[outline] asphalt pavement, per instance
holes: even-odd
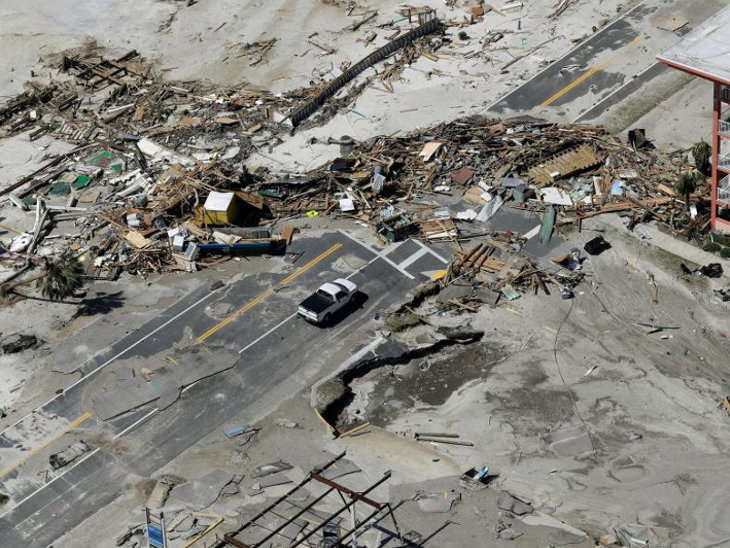
[[[411,239],[384,249],[374,248],[341,231],[314,238],[300,238],[290,250],[303,252],[285,273],[249,276],[213,291],[209,289],[193,293],[83,367],[87,376],[0,435],[0,450],[15,458],[0,461],[4,468],[0,482],[0,491],[10,495],[9,509],[0,517],[0,546],[45,547],[120,495],[130,474],[146,478],[207,435],[222,428],[230,418],[250,408],[252,418],[260,400],[276,388],[291,382],[293,390],[300,387],[298,373],[310,364],[327,360],[327,349],[336,349],[344,334],[362,332],[366,341],[367,326],[374,314],[401,300],[407,291],[426,279],[421,273],[445,268],[448,256]],[[174,404],[161,410],[154,399],[112,421],[103,421],[86,407],[99,376],[121,361],[137,360],[141,364],[172,349],[185,329],[197,335],[198,344],[235,349],[239,357],[231,366],[212,376],[189,384]],[[297,302],[321,283],[344,276],[356,283],[364,296],[329,327],[317,327],[294,316]],[[132,454],[110,449],[110,444],[101,444],[75,462],[45,479],[28,473],[69,442],[62,439],[69,425],[92,432],[101,429],[109,439],[127,438],[137,450]],[[56,430],[47,432],[18,456],[9,449],[24,438],[32,424],[38,426],[37,417],[52,417]],[[211,317],[205,310],[218,301],[235,306],[223,319]]]
[[[528,116],[563,122],[584,122],[605,123],[606,116],[616,110],[619,103],[637,103],[647,92],[647,86],[663,86],[661,78],[667,69],[656,61],[656,56],[675,44],[687,32],[727,4],[727,0],[709,0],[689,3],[678,0],[645,0],[628,10],[614,21],[597,31],[555,62],[489,107],[490,111],[501,116]],[[633,114],[626,106],[626,117]],[[633,113],[634,119],[642,113]]]
[[[255,408],[269,393],[285,384],[297,390],[304,367],[327,359],[327,349],[338,347],[344,333],[361,333],[366,341],[368,323],[374,313],[401,299],[405,292],[425,279],[420,273],[444,268],[448,255],[411,240],[380,250],[341,232],[331,232],[316,238],[298,238],[289,251],[302,253],[271,261],[289,261],[282,272],[247,276],[216,289],[204,288],[197,290],[87,363],[77,365],[83,377],[0,434],[0,491],[11,496],[0,519],[0,546],[45,547],[120,495],[129,476],[148,477],[211,432],[220,431],[231,417]],[[665,15],[686,16],[689,27],[709,16],[722,2],[710,0],[698,8],[675,1],[643,1],[489,108],[499,115],[531,115],[564,121],[598,119],[606,109],[638,93],[662,72],[655,65],[655,56],[679,39],[679,34],[662,28]],[[160,406],[163,388],[154,377],[140,393],[111,392],[105,396],[122,409],[136,401],[139,405],[112,418],[101,412],[102,405],[92,397],[108,373],[122,370],[121,364],[142,364],[163,357],[182,341],[188,332],[204,347],[222,347],[237,358],[229,364],[205,363],[205,354],[199,356],[202,381],[188,382],[174,405]],[[308,324],[294,315],[297,302],[320,284],[338,277],[348,277],[360,286],[365,298],[326,329]],[[37,475],[51,453],[66,448],[69,433],[103,433],[109,439],[127,438],[137,450],[131,454],[112,449],[113,444],[101,444],[69,466],[45,477]],[[223,318],[209,313],[210,308],[222,302],[232,308]]]

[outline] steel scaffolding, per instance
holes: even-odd
[[[345,456],[344,451],[327,463],[311,471],[304,480],[257,514],[238,529],[225,535],[213,548],[223,548],[231,546],[238,548],[262,548],[275,537],[279,536],[289,541],[289,548],[300,546],[323,546],[325,542],[324,532],[327,526],[333,524],[340,530],[339,523],[335,523],[341,514],[349,511],[352,525],[350,529],[338,534],[335,543],[326,546],[345,546],[349,543],[357,547],[357,535],[382,520],[389,517],[392,521],[395,531],[394,535],[398,540],[403,541],[393,509],[389,503],[381,503],[369,497],[370,493],[390,479],[390,472],[385,473],[382,478],[373,483],[362,492],[358,492],[324,476],[324,472]],[[296,522],[306,514],[314,512],[314,507],[331,495],[339,497],[340,508],[314,523],[304,520],[304,526]],[[289,498],[295,498],[299,491],[312,482],[325,486],[326,490],[301,508]],[[287,518],[278,508],[285,503],[300,509],[293,515]],[[251,537],[254,528],[263,529],[269,533],[255,541],[242,539],[247,535]],[[356,508],[357,503],[367,506],[371,510],[363,519],[358,518]],[[300,530],[294,537],[288,536],[283,532],[290,526],[299,526]],[[259,520],[266,517],[279,522],[273,527],[262,524]],[[318,539],[317,544],[311,543]]]

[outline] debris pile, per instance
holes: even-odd
[[[503,205],[542,215],[546,224],[540,236],[546,240],[566,225],[579,225],[583,219],[607,212],[629,212],[634,224],[647,217],[655,218],[677,230],[683,230],[688,220],[672,186],[684,166],[681,159],[673,159],[653,151],[634,150],[611,137],[601,128],[515,121],[498,121],[472,117],[421,130],[402,137],[378,137],[357,144],[339,140],[345,154],[328,165],[309,173],[310,197],[318,184],[322,194],[333,187],[321,185],[322,180],[333,182],[341,189],[338,195],[340,211],[371,222],[386,240],[396,240],[415,233],[428,241],[462,239],[459,225],[476,221],[487,222]],[[478,208],[452,212],[446,205],[455,201],[454,196]],[[704,217],[697,216],[691,223],[706,225]]]
[[[427,242],[452,242],[460,248],[463,241],[483,237],[476,249],[460,250],[448,274],[458,276],[466,269],[497,274],[498,290],[509,293],[511,283],[545,290],[546,274],[527,261],[517,265],[501,255],[520,249],[529,235],[490,231],[486,225],[504,206],[542,217],[539,239],[545,242],[571,224],[580,229],[582,220],[606,212],[626,212],[630,228],[642,220],[655,219],[688,236],[707,229],[709,216],[699,203],[685,209],[672,186],[685,167],[683,158],[670,158],[637,143],[627,147],[600,128],[472,117],[398,136],[380,136],[359,143],[347,136],[325,142],[340,146],[341,157],[307,173],[274,173],[262,168],[251,174],[243,163],[253,151],[272,150],[292,127],[323,107],[335,109],[339,100],[323,102],[344,85],[344,77],[318,92],[317,87],[276,95],[244,87],[214,91],[197,83],[165,83],[135,50],[111,60],[88,49],[65,53],[60,63],[67,79],[32,88],[0,109],[0,130],[9,135],[24,131],[31,140],[47,134],[78,146],[0,191],[12,205],[35,217],[32,231],[3,226],[14,235],[0,261],[15,270],[70,252],[82,261],[87,277],[113,279],[122,271],[143,275],[177,270],[193,271],[238,253],[276,253],[292,238],[293,227],[275,228],[285,218],[331,214],[367,222],[382,240],[392,242],[415,236]],[[404,47],[403,54],[381,76],[397,74],[395,68],[447,39],[427,36],[442,26],[427,13],[417,28],[349,69],[354,73]]]
[[[600,128],[573,125],[565,126],[538,122],[498,121],[474,117],[443,124],[401,137],[379,137],[357,144],[350,139],[328,140],[341,145],[342,156],[297,180],[296,191],[268,180],[258,184],[258,188],[270,191],[276,186],[277,197],[288,205],[285,215],[331,213],[367,222],[384,242],[394,242],[410,237],[429,242],[451,242],[456,246],[454,259],[441,279],[442,286],[462,278],[486,283],[495,293],[511,301],[526,292],[549,292],[548,284],[556,285],[565,299],[573,297],[573,288],[583,279],[580,250],[554,259],[557,269],[545,270],[521,252],[527,241],[536,236],[544,244],[554,236],[575,228],[581,231],[583,219],[610,212],[625,214],[629,229],[643,221],[655,219],[683,235],[708,227],[709,213],[691,215],[671,186],[686,167],[682,158],[672,158],[653,151],[626,146]],[[487,225],[504,206],[541,219],[541,224],[525,235]],[[596,255],[611,245],[599,237],[585,247],[588,255]],[[477,311],[474,305],[485,300],[466,298],[449,303],[466,311]],[[461,247],[467,240],[474,240],[477,246]]]
[[[71,50],[61,55],[61,59],[49,58],[47,62],[60,69],[59,78],[44,85],[34,81],[28,84],[28,91],[10,100],[0,110],[0,135],[6,136],[26,131],[32,141],[46,134],[67,142],[79,144],[102,140],[120,145],[146,137],[157,141],[193,161],[204,161],[223,156],[238,157],[241,148],[245,159],[252,150],[275,142],[275,135],[288,131],[289,127],[279,124],[286,118],[285,114],[313,94],[315,90],[303,89],[275,95],[270,92],[243,85],[227,88],[215,88],[200,82],[168,82],[155,73],[151,64],[134,50],[114,59],[103,58],[93,44],[81,50]],[[240,148],[235,154],[231,150],[234,145]]]
[[[134,50],[114,61],[86,56],[63,57],[63,68],[73,78],[30,91],[10,101],[0,112],[5,136],[25,130],[31,140],[46,133],[79,146],[47,162],[39,169],[0,191],[15,206],[35,216],[34,230],[26,232],[5,225],[2,229],[15,234],[1,260],[8,266],[22,266],[70,250],[84,263],[88,277],[114,279],[121,270],[142,274],[172,270],[194,270],[205,261],[205,255],[235,252],[273,252],[281,238],[266,227],[245,231],[237,227],[255,227],[270,217],[261,196],[237,192],[249,174],[240,166],[241,150],[258,146],[257,132],[267,133],[263,138],[268,143],[271,136],[265,126],[279,132],[275,106],[292,101],[261,92],[243,91],[198,95],[196,89],[185,89],[154,79],[146,62]]]
[[[144,138],[135,143],[136,154],[111,146],[82,147],[68,154],[52,168],[53,175],[47,177],[36,175],[28,187],[11,195],[12,202],[35,217],[34,229],[28,233],[9,227],[15,234],[2,258],[4,265],[19,266],[70,251],[83,263],[86,276],[98,279],[114,279],[122,269],[135,274],[176,270],[194,271],[200,266],[217,261],[211,255],[254,252],[276,252],[283,238],[268,227],[258,225],[271,219],[268,210],[261,196],[239,191],[241,175],[220,163],[195,164],[151,140]]]
[[[244,85],[223,89],[196,82],[165,82],[135,49],[114,58],[103,57],[95,43],[46,58],[47,65],[60,69],[58,78],[47,83],[31,82],[27,91],[0,106],[0,138],[22,134],[33,141],[45,135],[76,146],[68,152],[51,158],[39,169],[0,190],[11,205],[36,216],[32,231],[4,225],[1,229],[14,235],[0,261],[12,269],[31,267],[68,250],[83,262],[89,277],[113,280],[123,269],[134,274],[180,270],[193,271],[206,263],[206,255],[247,251],[270,252],[281,250],[280,242],[291,239],[291,228],[278,235],[271,230],[273,221],[305,208],[308,212],[328,210],[330,202],[314,195],[296,176],[272,177],[266,172],[253,177],[242,163],[254,152],[272,151],[292,127],[319,111],[307,124],[321,124],[357,95],[370,79],[324,103],[359,72],[405,48],[395,65],[402,66],[426,50],[416,43],[442,27],[431,11],[421,24],[350,68],[344,67],[342,76],[323,90],[324,74],[307,88],[276,95]],[[261,59],[275,42],[245,46],[245,53]],[[392,66],[380,77],[383,82],[397,75]],[[274,200],[274,213],[267,202]],[[441,43],[436,38],[431,50]]]
[[[14,333],[9,335],[0,337],[0,355],[5,354],[12,354],[22,352],[28,349],[35,348],[43,344],[35,335],[29,334]]]

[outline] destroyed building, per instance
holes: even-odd
[[[0,546],[245,547],[428,546],[721,546],[730,536],[725,490],[730,409],[727,375],[730,238],[724,233],[724,65],[707,60],[728,10],[709,3],[526,0],[497,3],[450,1],[398,6],[377,0],[257,4],[141,1],[134,18],[114,5],[88,19],[85,4],[61,17],[56,6],[41,4],[36,18],[18,3],[6,15],[19,30],[0,37],[10,48],[0,111]],[[694,95],[708,92],[661,63],[713,80],[713,111],[699,111]],[[75,38],[52,30],[73,21]]]

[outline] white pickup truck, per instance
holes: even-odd
[[[341,309],[350,302],[357,291],[357,285],[345,279],[338,279],[333,282],[328,282],[319,287],[314,293],[301,302],[298,308],[297,313],[306,320],[318,325],[328,324],[336,312]]]

